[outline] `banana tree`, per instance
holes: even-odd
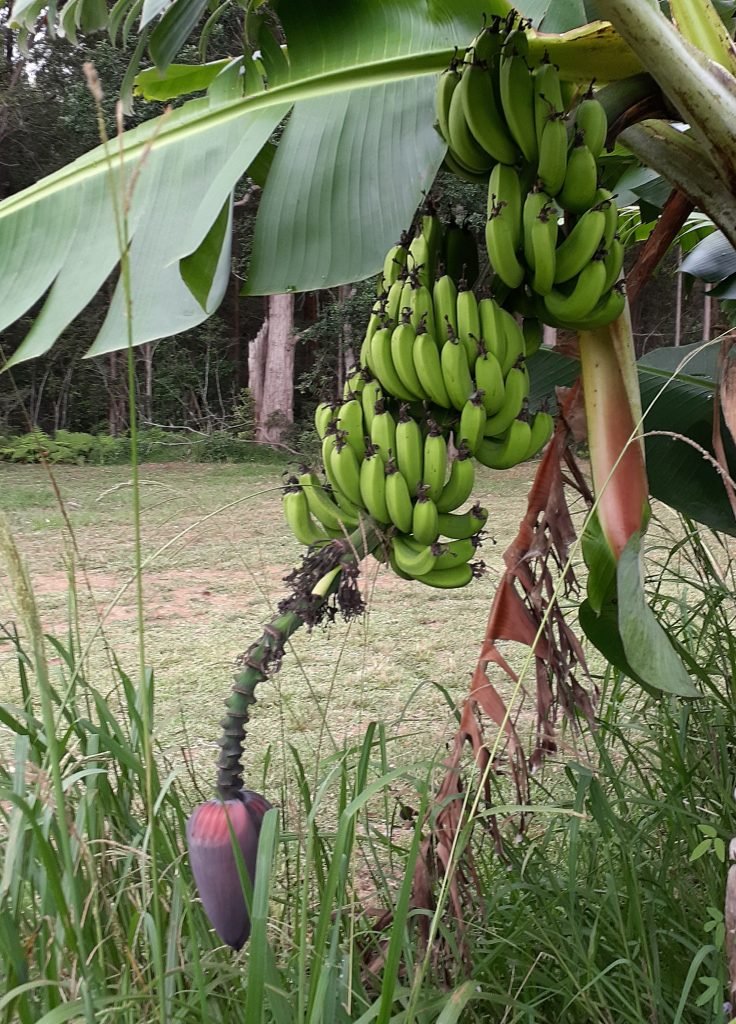
[[[508,14],[507,0],[424,3],[420,0],[338,5],[325,14],[313,0],[280,0],[277,24],[248,9],[246,51],[232,60],[190,68],[171,61],[205,9],[201,1],[177,0],[167,7],[154,1],[142,4],[139,56],[147,45],[155,67],[139,75],[137,89],[150,98],[169,99],[198,90],[205,96],[125,134],[0,205],[0,330],[46,295],[44,306],[10,363],[45,353],[123,259],[124,274],[91,355],[185,330],[206,319],[222,298],[228,274],[231,206],[234,186],[246,172],[264,182],[246,288],[251,295],[311,289],[363,278],[379,270],[386,250],[410,218],[445,157],[445,145],[432,126],[436,77],[476,32],[484,14]],[[736,63],[732,44],[710,0],[670,0],[671,19],[643,0],[596,0],[595,11],[611,21],[586,23],[586,5],[527,1],[518,5],[541,26],[528,35],[531,58],[547,53],[570,85],[607,82],[612,136],[713,219],[730,243],[736,243]],[[686,696],[697,695],[687,671],[643,600],[639,554],[650,496],[642,440],[642,406],[627,310],[611,325],[580,333],[579,343],[596,505],[584,543],[589,569],[588,596],[581,618],[590,638],[644,684]],[[335,543],[327,560],[305,566],[307,587],[267,630],[239,676],[224,727],[219,787],[223,810],[193,822],[194,860],[209,841],[220,851],[235,837],[248,870],[252,865],[251,833],[262,814],[227,806],[240,792],[239,758],[253,686],[278,656],[286,636],[304,621],[313,621],[331,593],[341,594],[345,569],[365,547],[365,537]],[[517,639],[538,650],[538,637],[501,614],[514,599],[508,587],[495,606],[476,677],[478,702],[508,731],[508,713],[489,700],[485,672],[498,639]],[[85,0],[73,0],[62,11],[62,26],[93,26],[100,12]],[[247,933],[244,905],[224,927],[238,945]],[[109,17],[114,32],[140,9],[118,3]],[[38,16],[40,6],[19,1],[14,16],[21,26]],[[552,451],[559,464],[567,434],[562,430]]]

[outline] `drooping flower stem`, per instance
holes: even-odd
[[[601,528],[616,561],[632,536],[644,529],[648,508],[648,487],[641,434],[641,403],[628,307],[620,318],[607,326],[596,330],[580,332],[579,339],[583,386],[593,480]]]
[[[279,604],[276,615],[264,626],[262,634],[237,661],[241,669],[235,674],[230,695],[226,702],[226,713],[221,722],[220,753],[218,759],[217,791],[222,800],[236,799],[243,786],[241,763],[250,708],[255,702],[254,692],[257,684],[265,680],[270,672],[278,670],[288,640],[303,624],[310,628],[326,619],[334,619],[339,612],[346,619],[362,614],[363,601],[356,584],[359,561],[382,543],[382,534],[372,521],[364,520],[358,530],[347,538],[335,540],[304,557],[302,565],[287,577],[292,593]]]

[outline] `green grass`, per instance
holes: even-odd
[[[523,511],[530,466],[499,477],[479,480],[498,544],[484,549],[490,575],[461,593],[435,593],[368,570],[369,615],[358,624],[298,634],[278,676],[260,687],[247,749],[247,782],[277,803],[260,851],[252,940],[239,956],[219,947],[194,896],[183,844],[184,820],[193,803],[210,795],[218,720],[233,657],[250,643],[284,588],[280,578],[300,554],[280,517],[277,472],[271,466],[142,466],[145,579],[146,649],[154,675],[138,681],[133,588],[128,587],[98,628],[98,616],[130,577],[133,555],[126,468],[59,468],[54,472],[75,530],[76,552],[49,497],[43,467],[0,467],[0,492],[31,574],[47,644],[41,645],[23,588],[0,593],[0,622],[19,621],[22,639],[6,632],[0,645],[0,1024],[57,1024],[62,1021],[293,1024],[337,1022],[564,1024],[707,1024],[721,1020],[726,978],[721,920],[728,840],[734,833],[732,746],[736,715],[731,689],[736,661],[733,560],[729,548],[664,514],[650,534],[650,597],[678,642],[710,675],[702,701],[653,700],[592,662],[602,692],[596,733],[562,727],[559,750],[532,780],[532,799],[538,810],[519,844],[509,830],[503,860],[477,823],[478,891],[467,909],[472,975],[442,974],[417,943],[406,900],[425,805],[434,793],[454,718],[435,682],[462,700],[478,649],[503,552]],[[365,908],[397,905],[392,931],[377,937]],[[150,762],[143,738],[143,705],[154,707],[155,760]],[[360,966],[377,953],[379,938],[389,966],[372,980]],[[398,815],[399,800],[420,810],[417,826]],[[498,814],[509,799],[507,779],[497,779]],[[441,911],[438,934],[457,941]],[[158,799],[146,810],[149,782]]]

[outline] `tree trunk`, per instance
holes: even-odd
[[[293,422],[293,385],[295,348],[294,329],[294,293],[269,296],[267,318],[252,345],[249,360],[250,385],[254,400],[256,419],[255,439],[259,442],[277,444],[282,442],[286,430]]]

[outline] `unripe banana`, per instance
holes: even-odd
[[[362,506],[360,487],[360,464],[355,452],[348,442],[338,434],[338,438],[330,456],[330,465],[336,481],[339,488],[355,506]]]
[[[412,238],[409,248],[407,265],[411,273],[415,274],[419,283],[427,287],[431,287],[432,277],[430,270],[430,251],[428,241],[421,231]]]
[[[401,316],[401,303],[404,287],[406,283],[406,276],[401,276],[390,287],[386,300],[384,325],[399,323]]]
[[[556,257],[555,283],[563,283],[578,275],[591,260],[599,248],[603,238],[606,221],[605,213],[595,207],[584,212],[568,235],[558,246]]]
[[[525,458],[530,446],[531,431],[529,423],[523,419],[515,419],[510,425],[502,439],[497,442],[485,440],[480,445],[475,457],[484,465],[493,469],[508,469],[520,464]]]
[[[400,535],[392,537],[392,546],[397,564],[401,570],[412,578],[416,578],[432,572],[437,559],[431,544],[423,547],[418,550],[406,543],[405,538]]]
[[[537,171],[539,178],[547,192],[552,196],[557,196],[563,187],[566,176],[568,159],[567,140],[567,130],[562,115],[547,120],[541,135],[539,151],[539,161]]]
[[[623,244],[617,236],[612,240],[611,245],[604,258],[604,262],[606,269],[606,275],[603,287],[603,294],[609,291],[618,280],[623,268],[623,264],[625,251]]]
[[[444,383],[440,355],[435,339],[421,326],[416,335],[413,353],[414,363],[417,375],[424,390],[434,404],[447,408],[451,407],[451,402]]]
[[[488,518],[488,510],[476,504],[466,513],[439,513],[439,524],[440,536],[459,540],[471,538],[482,530]]]
[[[481,331],[478,302],[473,291],[467,287],[466,282],[461,282],[461,286],[457,296],[457,335],[465,349],[469,367],[472,371],[478,354],[478,343],[481,336]]]
[[[502,365],[502,370],[506,379],[511,370],[525,354],[523,332],[515,317],[506,309],[499,307],[498,314],[499,323],[503,330],[505,342],[505,353]]]
[[[528,164],[537,164],[538,150],[534,117],[534,84],[526,58],[528,53],[528,42],[524,30],[518,29],[507,35],[500,64],[499,80],[502,109],[511,134]]]
[[[474,172],[481,174],[489,170],[494,161],[476,141],[468,125],[463,107],[463,95],[464,89],[462,81],[466,69],[463,69],[460,82],[452,94],[448,116],[449,144],[452,151],[464,165]]]
[[[464,347],[459,340],[451,336],[442,349],[440,356],[442,375],[446,390],[453,407],[459,411],[463,408],[474,388],[467,357]]]
[[[385,468],[383,460],[374,446],[370,445],[366,450],[366,455],[360,467],[360,490],[362,503],[373,519],[382,524],[386,524],[391,522],[386,501],[386,485]]]
[[[596,159],[600,156],[606,141],[608,130],[607,114],[602,104],[594,96],[592,86],[578,105],[575,112],[575,128],[583,137],[586,145]]]
[[[531,285],[534,292],[543,296],[549,293],[553,288],[556,270],[556,248],[555,243],[557,232],[557,226],[555,222],[551,231],[549,216],[543,211],[537,219],[531,230],[531,245],[533,264],[533,271]]]
[[[414,578],[409,574],[404,572],[397,563],[393,544],[391,544],[389,550],[389,562],[393,572],[402,579],[410,582],[414,582]]]
[[[531,244],[531,230],[542,212],[546,210],[546,216],[553,221],[556,230],[558,212],[554,201],[542,187],[538,181],[524,200],[522,211],[522,229],[524,257],[529,267],[534,270],[533,254]]]
[[[449,144],[450,140],[449,123],[449,113],[452,96],[460,81],[460,75],[457,61],[453,60],[449,67],[440,76],[435,94],[435,109],[439,131],[445,142]]]
[[[519,151],[508,130],[496,89],[495,75],[489,68],[478,62],[470,64],[465,70],[458,88],[466,121],[474,138],[483,150],[494,160],[509,164],[515,164],[520,156]],[[499,36],[500,46],[502,41]]]
[[[519,367],[513,367],[509,372],[506,378],[506,393],[503,407],[495,415],[487,419],[484,429],[485,437],[496,438],[504,434],[514,420],[519,416],[528,393],[529,386],[528,375]]]
[[[370,435],[373,418],[375,414],[375,406],[378,401],[384,399],[384,394],[379,382],[374,378],[367,380],[364,388],[361,394],[361,402],[363,410],[363,416],[367,434]]]
[[[408,237],[404,234],[400,242],[392,246],[388,251],[384,260],[383,272],[379,282],[379,294],[388,292],[392,284],[398,280],[403,270],[406,266],[408,246]]]
[[[523,461],[530,459],[537,455],[544,447],[551,438],[554,428],[554,421],[551,415],[545,411],[538,411],[531,421],[529,446]]]
[[[474,453],[483,438],[483,434],[487,416],[483,401],[483,394],[479,391],[474,391],[462,409],[458,434],[459,441],[466,444],[471,453]]]
[[[337,413],[337,423],[340,431],[347,442],[353,449],[359,461],[364,457],[365,449],[365,428],[363,418],[362,404],[359,399],[353,398],[339,406]]]
[[[391,521],[401,533],[410,533],[412,525],[413,507],[406,480],[399,471],[394,460],[389,459],[385,467],[386,478],[385,485],[385,493],[387,508]]]
[[[395,456],[398,468],[406,480],[410,495],[415,495],[423,477],[423,459],[424,441],[419,423],[409,415],[406,406],[402,406],[395,434]]]
[[[558,69],[545,54],[542,63],[532,71],[534,95],[534,119],[538,146],[539,145],[546,126],[550,119],[559,119],[564,113],[564,106]],[[567,139],[565,145],[565,152],[567,148]]]
[[[554,289],[544,297],[545,305],[551,315],[561,320],[574,321],[582,321],[595,307],[601,298],[606,278],[606,269],[603,259],[595,258],[585,266],[575,280],[571,291],[567,293]]]
[[[373,419],[370,430],[371,443],[375,447],[384,463],[388,461],[396,447],[396,423],[392,414],[387,408],[383,400],[379,400],[376,404]]]
[[[444,273],[435,283],[433,291],[433,301],[437,334],[436,338],[442,345],[449,337],[448,324],[456,336],[458,332],[457,315],[457,287],[451,275]]]
[[[501,365],[504,361],[506,353],[504,328],[499,314],[500,307],[494,299],[485,298],[479,301],[479,311],[481,323],[481,336],[487,350],[494,355]]]
[[[437,337],[432,294],[427,286],[419,284],[412,287],[409,299],[410,320],[415,332],[422,323],[433,337]]]
[[[362,506],[351,501],[341,488],[332,468],[332,458],[338,439],[338,435],[335,428],[331,425],[322,443],[322,457],[324,472],[332,490],[335,501],[350,517],[359,518]]]
[[[315,427],[320,440],[324,439],[326,433],[330,423],[334,422],[335,414],[334,406],[331,403],[323,402],[316,407],[314,417]]]
[[[574,213],[582,214],[594,204],[598,186],[597,182],[598,172],[596,160],[593,154],[584,143],[582,135],[577,134],[574,140],[573,147],[569,153],[566,172],[563,186],[557,197],[558,202],[564,209]]]
[[[324,489],[316,473],[306,472],[299,475],[299,482],[304,491],[310,511],[315,518],[329,531],[342,535],[358,526],[359,516],[347,512],[336,504]]]
[[[429,421],[429,431],[424,442],[423,474],[422,481],[427,487],[427,492],[432,501],[437,501],[440,497],[444,488],[447,465],[447,443],[438,426],[434,421]]]
[[[579,321],[557,320],[553,325],[569,330],[593,330],[607,325],[620,316],[624,311],[626,300],[624,293],[619,288],[615,287],[602,297],[594,309]]]
[[[394,330],[391,337],[391,355],[393,364],[400,380],[406,391],[422,399],[428,398],[427,393],[422,386],[415,369],[413,355],[416,333],[407,314],[404,312],[403,320]]]
[[[468,563],[462,563],[449,569],[441,570],[435,570],[423,575],[416,577],[418,581],[428,586],[440,589],[457,589],[465,586],[472,581],[475,575],[474,568]]]
[[[596,209],[602,210],[606,218],[605,227],[603,235],[603,244],[606,249],[609,249],[618,229],[619,210],[613,194],[609,189],[601,188],[597,190],[595,199],[596,205]]]
[[[361,367],[367,367],[371,370],[370,363],[370,346],[373,336],[378,329],[384,325],[385,319],[386,300],[385,296],[381,296],[374,304],[369,319],[364,339],[361,345],[359,361]]]
[[[438,556],[435,565],[435,570],[439,571],[453,568],[463,563],[469,562],[474,555],[477,548],[476,542],[474,538],[464,538],[466,539],[452,541],[445,546],[445,550]]]
[[[494,354],[486,350],[483,344],[481,353],[475,363],[474,372],[477,389],[482,395],[483,406],[487,415],[493,415],[500,409],[503,404],[505,396],[505,385],[503,373],[500,363]]]
[[[505,284],[514,289],[520,286],[524,278],[524,269],[518,258],[517,253],[522,240],[522,218],[521,187],[518,174],[515,169],[499,164],[494,168],[489,181],[488,219],[485,230],[486,241],[490,260],[494,270]]]
[[[449,478],[436,502],[438,513],[446,513],[454,511],[466,502],[470,496],[474,485],[475,475],[474,463],[467,446],[461,445],[451,466]]]
[[[451,217],[445,236],[445,245],[443,253],[443,261],[447,272],[457,285],[463,278],[472,287],[477,278],[479,269],[479,261],[477,244],[473,232],[465,221],[461,226]]]
[[[522,324],[522,330],[524,338],[525,350],[525,356],[528,358],[535,354],[541,346],[543,341],[543,325],[540,320],[534,317],[525,317]]]
[[[416,502],[413,509],[412,532],[416,540],[425,545],[432,545],[436,542],[439,535],[438,512],[435,502],[429,497],[426,487],[420,487]]]
[[[306,497],[301,487],[290,484],[285,491],[283,501],[284,514],[288,525],[296,539],[302,544],[309,546],[327,541],[328,537],[314,522],[311,517]]]
[[[463,166],[450,149],[448,147],[443,160],[443,168],[462,180],[475,185],[484,185],[487,181],[487,173],[478,174]]]
[[[391,338],[392,332],[390,328],[385,327],[378,329],[371,340],[370,353],[371,370],[378,379],[387,394],[405,401],[410,401],[419,396],[414,395],[407,389],[403,385],[394,366],[391,354]]]

